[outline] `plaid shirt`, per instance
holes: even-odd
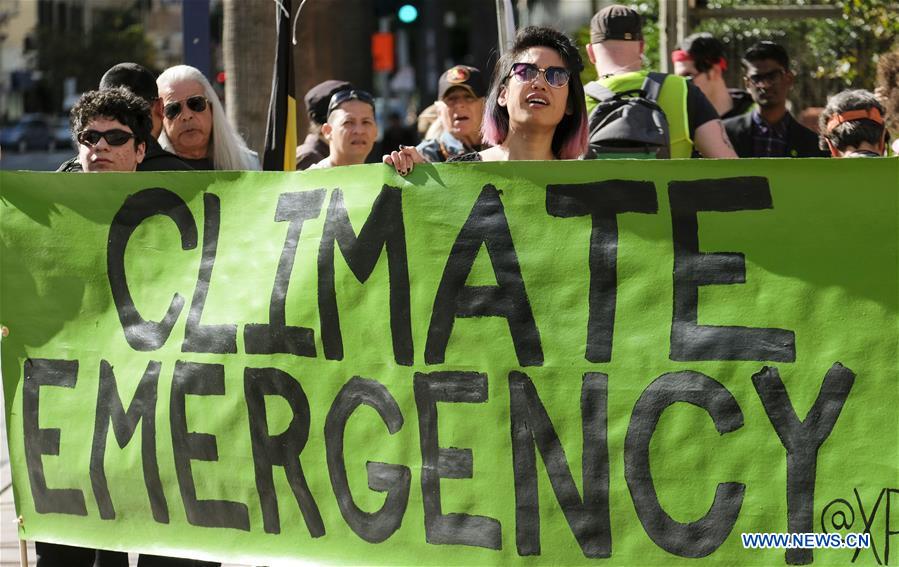
[[[789,157],[787,151],[787,134],[792,118],[790,114],[786,113],[780,122],[774,125],[768,124],[761,116],[757,109],[751,113],[752,125],[753,157]]]

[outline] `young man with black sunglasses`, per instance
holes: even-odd
[[[142,99],[122,88],[86,92],[73,107],[71,117],[73,134],[79,145],[78,161],[83,172],[95,172],[114,171],[133,172],[144,159],[152,125],[148,104]]]
[[[741,61],[744,73],[744,83],[758,107],[751,112],[725,121],[725,127],[739,157],[829,157],[829,153],[822,151],[818,145],[818,136],[795,120],[787,109],[787,100],[794,82],[794,75],[791,70],[789,57],[784,47],[772,41],[761,41],[752,46],[745,52]]]
[[[81,96],[71,110],[72,134],[79,144],[78,169],[68,171],[99,172],[133,172],[144,159],[148,140],[151,135],[152,122],[148,103],[125,88],[116,88],[87,92]],[[129,562],[127,553],[43,542],[37,541],[35,545],[38,567],[127,567]]]

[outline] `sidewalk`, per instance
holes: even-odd
[[[0,567],[11,567],[20,565],[19,541],[17,535],[16,519],[11,480],[11,470],[6,438],[5,411],[0,411],[0,462]],[[29,565],[35,565],[35,558],[33,544],[28,545],[28,557]],[[2,389],[0,389],[0,405],[3,400]]]

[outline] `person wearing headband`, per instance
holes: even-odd
[[[599,78],[597,82],[606,89],[619,93],[640,89],[649,72],[642,69],[644,48],[641,15],[631,7],[615,4],[602,9],[593,16],[590,25],[590,43],[586,46],[589,59],[594,64]],[[670,152],[671,158],[690,158],[695,148],[705,158],[730,158],[737,157],[725,133],[717,112],[699,88],[677,75],[666,75],[659,93],[658,103],[667,118],[669,129]],[[592,113],[600,101],[588,95],[586,101],[588,112]]]
[[[375,115],[374,99],[369,92],[358,89],[344,89],[333,94],[328,104],[326,120],[322,127],[321,132],[329,146],[329,156],[313,165],[308,169],[319,169],[332,167],[363,164],[374,146],[378,131]]]
[[[785,47],[770,41],[760,41],[749,48],[744,54],[741,61],[744,74],[744,81],[757,106],[751,112],[724,121],[727,133],[740,158],[765,157],[784,157],[791,158],[814,157],[830,157],[829,153],[820,151],[818,144],[818,135],[795,120],[787,109],[787,100],[796,78],[790,67],[790,59]]]
[[[826,106],[819,118],[820,146],[822,150],[828,150],[833,157],[879,157],[884,155],[886,144],[885,140],[886,132],[884,125],[884,108],[872,92],[860,90],[847,90],[830,97]]]
[[[723,44],[711,34],[703,32],[691,35],[684,39],[677,50],[673,51],[671,55],[675,74],[686,78],[702,91],[715,108],[722,120],[741,115],[751,110],[754,103],[749,93],[744,90],[728,88],[724,80],[724,74],[728,68],[728,62],[725,56]]]

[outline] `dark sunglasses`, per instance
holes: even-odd
[[[195,95],[187,98],[185,101],[187,108],[196,113],[204,112],[207,108],[208,102],[205,96],[201,95]],[[165,105],[163,109],[164,115],[167,119],[172,120],[179,116],[182,112],[182,101],[174,101]]]
[[[83,145],[92,147],[99,143],[100,139],[105,139],[108,145],[113,146],[121,146],[133,138],[135,138],[134,134],[120,129],[113,129],[102,132],[95,130],[87,130],[80,132],[77,136],[78,142]]]
[[[764,83],[773,83],[779,80],[786,72],[782,69],[776,69],[767,73],[753,74],[746,77],[752,84],[757,85]]]
[[[327,116],[328,116],[341,104],[349,100],[358,100],[368,104],[375,108],[374,99],[372,95],[366,91],[354,89],[346,89],[333,94],[328,105]]]
[[[537,67],[534,63],[514,63],[511,68],[510,76],[515,77],[518,82],[523,83],[528,83],[534,81],[541,72],[546,82],[550,87],[557,88],[562,88],[569,82],[570,74],[568,70],[562,67],[551,66],[545,69]]]

